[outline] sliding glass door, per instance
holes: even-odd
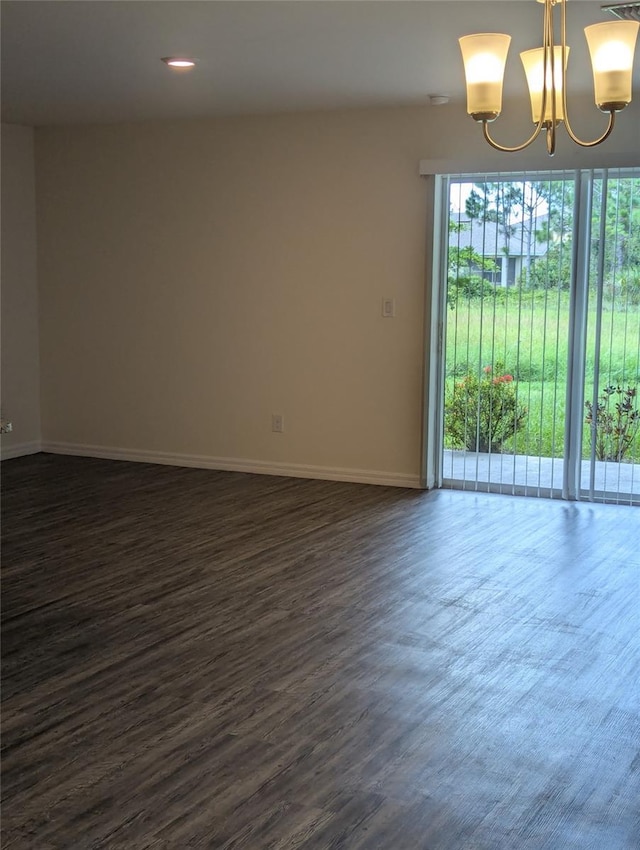
[[[449,214],[443,217],[446,262],[442,262],[443,314],[441,442],[441,483],[446,486],[519,493],[633,502],[640,501],[640,248],[640,171],[449,176],[443,190]]]
[[[604,495],[622,500],[640,497],[640,175],[611,172],[593,176],[592,180],[591,227],[589,246],[589,272],[587,288],[583,455],[581,474],[581,494],[592,498]]]

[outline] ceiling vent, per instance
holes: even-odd
[[[609,5],[604,5],[601,7],[603,11],[608,12],[620,19],[640,22],[640,2],[633,2],[629,3],[620,3]]]

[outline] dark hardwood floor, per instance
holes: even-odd
[[[245,848],[252,850],[629,850],[640,847],[640,724],[639,719],[640,511],[629,507],[577,504],[450,491],[434,493],[44,455],[3,462],[3,849],[10,850]]]

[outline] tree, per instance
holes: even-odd
[[[640,300],[640,179],[631,177],[623,178],[610,179],[607,183],[604,230],[604,247],[605,291],[612,299],[622,295],[623,304],[627,300],[637,304]],[[600,254],[602,195],[604,185],[602,181],[598,181],[594,189],[592,235],[594,264]]]
[[[528,286],[535,289],[552,289],[569,290],[571,275],[574,194],[574,182],[559,180],[548,182],[544,189],[547,201],[547,216],[540,221],[534,237],[538,243],[546,245],[547,249],[543,256],[533,258],[529,271]]]
[[[525,273],[531,263],[533,242],[539,217],[547,211],[549,194],[546,188],[547,183],[530,181],[518,182],[504,181],[476,183],[465,204],[465,210],[469,219],[495,223],[502,238],[502,251],[507,256],[511,256],[511,241],[516,235],[520,235],[520,254],[525,257],[524,266]]]
[[[465,212],[470,222],[491,222],[496,225],[500,238],[499,249],[507,256],[519,255],[523,257],[520,284],[523,288],[569,290],[571,276],[573,225],[575,190],[573,180],[558,179],[542,181],[477,182],[465,201]],[[602,193],[606,182],[595,180],[592,204],[591,239],[592,281],[596,270],[601,246],[601,235],[604,235],[605,295],[621,305],[640,303],[640,181],[636,176],[609,177],[607,181],[604,228],[601,234]],[[478,254],[474,260],[476,272],[487,271],[481,263],[487,259]],[[543,245],[543,253],[535,247]],[[516,252],[513,240],[518,240]]]
[[[483,276],[483,272],[493,272],[497,269],[495,262],[491,259],[482,256],[470,246],[462,246],[450,245],[448,251],[448,272],[447,305],[453,309],[456,305],[459,298],[464,297],[468,299],[479,297],[493,292],[493,287]]]

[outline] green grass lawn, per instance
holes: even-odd
[[[455,308],[447,310],[446,391],[450,392],[454,382],[470,372],[478,375],[484,367],[502,364],[502,371],[513,375],[518,402],[527,408],[526,423],[516,436],[504,444],[503,450],[532,455],[562,456],[564,445],[564,421],[569,331],[569,305],[567,293],[554,291],[519,292],[515,291],[497,291],[495,297],[459,301]],[[637,387],[640,395],[640,312],[637,306],[622,310],[608,310],[605,302],[599,348],[600,390],[606,386]],[[593,398],[593,377],[596,358],[595,324],[594,315],[588,318],[585,399]],[[640,430],[624,460],[640,461]],[[585,424],[583,454],[588,458],[590,451],[589,427]],[[449,448],[455,447],[447,434],[445,421],[445,445]],[[636,396],[636,409],[640,403]]]

